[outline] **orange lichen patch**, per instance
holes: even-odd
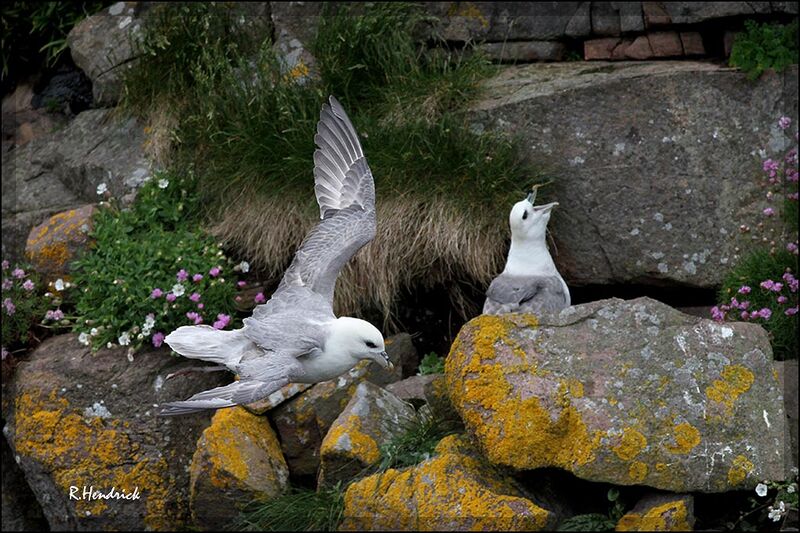
[[[727,478],[730,485],[735,486],[741,484],[754,469],[754,464],[743,455],[739,455],[733,459],[732,465],[728,472]]]
[[[655,468],[657,472],[664,472],[668,467],[668,465],[664,463],[658,462],[657,464],[656,462]]]
[[[310,70],[308,66],[300,59],[297,64],[289,71],[288,76],[291,79],[296,79],[308,76]]]
[[[620,443],[611,448],[621,460],[628,461],[634,459],[647,445],[647,439],[638,431],[632,428],[625,428]]]
[[[489,28],[489,22],[483,13],[477,6],[470,2],[462,3],[456,2],[451,4],[450,8],[448,10],[448,16],[457,16],[464,17],[476,20],[484,28]]]
[[[709,400],[722,404],[725,408],[725,413],[730,416],[733,411],[733,407],[736,400],[740,395],[749,390],[755,380],[752,371],[741,365],[728,365],[721,371],[721,380],[715,380],[710,386],[706,388],[706,395]]]
[[[628,513],[620,519],[615,529],[617,531],[692,531],[692,525],[687,521],[688,513],[684,500],[675,500],[677,501],[667,503],[653,507],[643,513]]]
[[[173,480],[169,474],[167,462],[162,458],[147,457],[136,443],[132,442],[119,420],[95,418],[85,419],[73,409],[65,398],[58,397],[54,390],[47,395],[38,390],[24,392],[15,398],[15,435],[16,453],[40,463],[52,476],[55,482],[68,497],[71,486],[92,487],[105,493],[113,487],[130,495],[138,486],[145,508],[145,525],[152,530],[170,530],[180,525],[173,513],[167,511],[167,502],[173,495]],[[87,512],[94,516],[102,514],[113,504],[103,500],[67,500],[74,508],[76,518],[85,518]],[[136,505],[132,500],[124,505]]]
[[[70,246],[88,241],[87,233],[91,225],[91,217],[94,211],[94,206],[87,206],[79,209],[74,209],[54,215],[44,223],[32,229],[26,243],[26,254],[39,271],[50,273],[60,273],[66,270],[67,262],[71,259],[74,252]]]
[[[666,446],[667,450],[674,454],[687,454],[695,447],[700,444],[701,440],[700,432],[693,426],[686,422],[676,425],[673,430],[673,435],[675,442],[674,446],[671,444]]]
[[[339,529],[399,529],[429,531],[454,529],[483,531],[494,530],[536,531],[546,528],[551,514],[520,495],[514,487],[511,481],[481,461],[467,445],[456,436],[445,437],[437,447],[436,456],[416,466],[400,471],[391,469],[381,474],[375,474],[350,485],[345,495],[344,520]]]
[[[649,469],[647,465],[640,461],[635,461],[630,464],[628,473],[631,480],[638,483],[643,481],[646,477]]]
[[[344,422],[333,427],[327,434],[323,440],[319,455],[324,456],[333,454],[349,456],[360,461],[366,465],[370,465],[380,460],[380,453],[379,448],[375,440],[361,430],[361,419],[355,415],[350,415]]]

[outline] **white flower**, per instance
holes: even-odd
[[[108,343],[107,341],[107,348],[110,349],[114,347],[113,343],[109,341]]]
[[[245,273],[249,272],[249,270],[250,266],[248,262],[244,261],[242,261],[237,268],[242,271],[241,272]]]
[[[90,335],[92,336],[96,336],[98,333],[98,329],[96,328],[92,328],[90,331]]]
[[[88,346],[90,342],[90,338],[88,334],[85,332],[81,332],[78,337],[78,341],[82,344]]]
[[[64,282],[61,278],[60,278],[56,280],[54,284],[54,288],[58,291],[63,291],[65,287]]]
[[[762,497],[766,496],[768,490],[767,486],[763,483],[760,483],[756,486],[755,490],[756,494],[760,497]]]
[[[169,183],[169,182],[167,179],[163,178],[158,180],[158,187],[161,189],[165,189],[168,187]]]
[[[783,501],[780,501],[777,509],[771,506],[769,508],[768,518],[775,522],[779,521],[785,512],[785,505]]]
[[[121,346],[126,346],[130,344],[130,338],[128,333],[123,331],[122,335],[119,336],[118,341]]]
[[[787,493],[791,494],[795,492],[796,490],[795,484],[790,484],[786,489]]]
[[[100,183],[97,187],[96,191],[98,195],[102,195],[107,192],[108,189],[106,183]]]
[[[185,293],[185,289],[183,285],[179,283],[176,284],[172,286],[171,292],[177,297],[181,296]]]

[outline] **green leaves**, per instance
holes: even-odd
[[[754,80],[760,76],[765,70],[770,69],[780,72],[790,65],[798,62],[798,23],[796,19],[789,25],[778,25],[766,23],[759,24],[751,20],[745,21],[745,30],[737,36],[732,48],[729,61],[730,65],[739,68],[747,73],[749,79]]]
[[[444,359],[439,357],[436,353],[430,352],[423,357],[419,365],[418,374],[419,375],[435,374],[444,372]]]

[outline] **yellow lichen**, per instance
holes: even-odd
[[[478,7],[472,3],[468,2],[462,4],[459,2],[452,3],[448,11],[448,16],[459,16],[477,20],[483,28],[489,28],[489,21]]]
[[[740,395],[749,390],[755,380],[752,371],[741,365],[728,365],[721,371],[721,379],[713,381],[711,385],[706,388],[706,395],[708,399],[723,405],[725,410],[725,415],[731,415],[733,411],[733,407],[736,400]]]
[[[345,421],[331,428],[323,440],[320,451],[321,456],[333,454],[345,455],[354,459],[358,459],[366,465],[370,465],[380,460],[380,452],[376,441],[369,435],[362,431],[360,417],[351,414]],[[345,447],[343,439],[349,440],[349,451]]]
[[[674,454],[687,454],[701,442],[700,432],[693,426],[687,422],[683,422],[683,423],[676,425],[673,430],[675,443],[674,445],[667,445],[666,449]]]
[[[622,438],[618,444],[611,448],[621,460],[628,461],[634,459],[647,445],[647,440],[641,432],[629,427],[624,429]]]
[[[649,469],[647,465],[640,461],[635,461],[630,464],[629,469],[629,476],[631,480],[637,483],[643,481],[646,477]]]
[[[288,76],[291,79],[296,79],[304,77],[308,75],[310,71],[309,67],[300,59],[297,64],[289,71]]]
[[[737,455],[734,459],[728,473],[727,478],[730,485],[735,486],[741,484],[754,469],[754,464],[743,455]]]
[[[692,531],[692,525],[687,521],[688,513],[684,500],[678,500],[653,507],[642,514],[638,513],[628,513],[621,518],[616,527],[616,531]]]

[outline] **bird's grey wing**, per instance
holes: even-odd
[[[163,404],[159,415],[166,416],[189,414],[209,409],[216,409],[249,403],[265,398],[289,382],[284,373],[276,373],[271,379],[259,380],[242,380],[223,386],[198,393],[186,400]]]
[[[520,311],[534,313],[549,312],[558,311],[569,306],[569,297],[568,292],[565,292],[565,284],[560,277],[557,276],[539,277],[536,282],[539,289],[534,297],[520,302]]]
[[[328,302],[332,302],[336,279],[341,269],[357,251],[374,238],[376,231],[375,198],[373,178],[354,128],[340,104],[331,96],[329,105],[323,105],[315,141],[318,147],[314,155],[315,192],[320,209],[321,221],[305,238],[297,252],[278,289],[278,293],[289,286],[305,286],[324,296]]]
[[[538,278],[528,278],[507,276],[503,274],[494,279],[487,290],[483,313],[486,314],[498,314],[514,312],[519,310],[520,305],[536,297],[540,287]]]

